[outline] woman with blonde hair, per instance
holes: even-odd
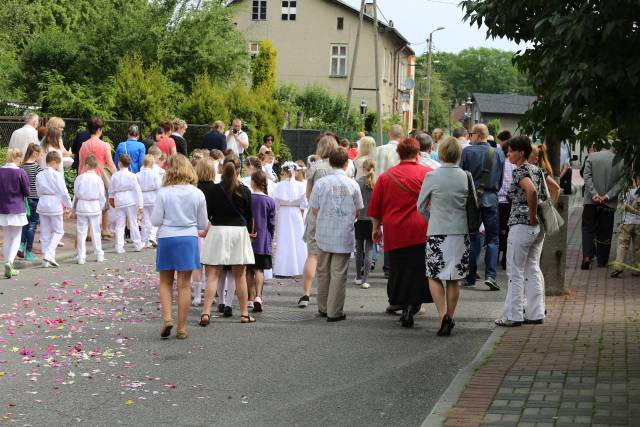
[[[246,275],[246,266],[256,264],[251,244],[250,232],[253,235],[253,220],[251,190],[240,183],[239,178],[240,169],[237,157],[228,156],[223,163],[221,182],[217,184],[210,182],[204,183],[200,188],[205,196],[207,207],[207,213],[210,224],[203,246],[201,261],[206,267],[206,286],[204,303],[199,324],[204,327],[208,325],[211,317],[210,312],[217,286],[225,266],[231,266],[231,270],[235,280],[236,292],[240,307],[241,316],[241,323],[252,323],[256,321],[248,312],[248,297]]]
[[[41,140],[41,144],[45,150],[43,157],[46,157],[46,154],[54,149],[60,153],[62,160],[60,167],[62,171],[66,168],[70,167],[73,163],[73,153],[65,149],[62,134],[65,128],[65,123],[63,119],[58,117],[50,117],[46,124],[45,137]],[[57,143],[53,138],[53,136],[49,136],[50,132],[57,137]],[[43,162],[40,167],[46,168],[46,166]]]
[[[528,164],[536,166],[541,169],[544,175],[547,186],[553,202],[557,202],[560,192],[561,187],[555,180],[553,177],[553,170],[548,157],[546,146],[542,144],[543,145],[531,144],[532,151],[528,160]]]
[[[431,152],[431,158],[434,160],[438,161],[439,157],[438,150],[439,144],[444,141],[444,132],[443,130],[439,128],[435,128],[432,133],[433,143],[433,148]]]
[[[307,172],[307,178],[306,197],[309,201],[314,186],[317,181],[331,172],[332,168],[329,162],[329,157],[332,151],[338,148],[338,139],[336,135],[329,132],[320,135],[316,141],[317,147],[316,154],[320,159],[311,164],[310,168]],[[304,266],[303,279],[303,296],[299,299],[298,304],[301,307],[307,307],[309,303],[309,297],[313,280],[316,275],[318,248],[315,236],[316,228],[316,219],[314,215],[307,215],[304,234],[304,240],[307,244],[307,258]]]
[[[376,181],[376,176],[375,172],[376,162],[371,159],[366,159],[362,166],[365,174],[356,180],[361,192],[364,206],[359,212],[355,227],[356,251],[355,255],[356,269],[356,278],[354,284],[359,285],[364,289],[368,289],[371,285],[367,282],[372,260],[371,254],[374,244],[372,239],[373,225],[371,217],[369,217],[367,211]]]
[[[375,161],[376,155],[376,143],[374,139],[370,137],[364,137],[360,140],[360,144],[358,150],[358,154],[354,162],[355,167],[356,171],[356,180],[361,177],[365,175],[363,167],[364,162],[370,159]]]
[[[151,217],[151,223],[158,228],[158,243],[156,257],[156,269],[160,275],[160,299],[164,324],[161,331],[161,336],[164,340],[169,337],[173,326],[172,313],[172,291],[174,278],[177,272],[178,302],[178,324],[176,338],[186,339],[186,323],[190,300],[190,291],[192,272],[200,266],[200,252],[198,246],[198,234],[208,228],[206,198],[196,186],[198,177],[186,156],[179,154],[169,158],[163,185],[156,195],[156,201]]]
[[[4,248],[3,252],[5,277],[9,279],[19,273],[15,268],[13,264],[19,249],[23,226],[28,223],[25,204],[25,200],[30,194],[28,173],[19,167],[22,157],[22,151],[18,148],[9,148],[7,152],[7,162],[4,166],[0,167],[0,180],[3,190],[0,194],[0,226],[2,227]]]
[[[470,246],[469,233],[478,230],[469,230],[466,208],[470,193],[475,198],[475,190],[471,176],[457,166],[463,150],[455,137],[449,137],[439,145],[439,157],[442,162],[441,166],[425,176],[418,201],[418,211],[428,223],[426,249],[426,275],[429,281],[429,288],[439,314],[439,324],[438,336],[449,336],[455,325],[454,314],[459,296],[459,281],[468,275]]]

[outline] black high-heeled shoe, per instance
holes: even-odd
[[[440,329],[437,332],[437,336],[445,336],[445,332],[448,326],[449,316],[445,314],[445,315],[442,320]]]
[[[448,318],[448,324],[446,330],[445,336],[450,336],[452,331],[455,326],[455,322],[454,319],[447,316]]]
[[[414,325],[414,321],[413,314],[410,308],[406,308],[408,309],[403,310],[403,314],[401,317],[401,322],[402,326],[408,328],[412,328]]]

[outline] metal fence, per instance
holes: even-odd
[[[138,121],[110,120],[104,120],[103,139],[116,144],[127,139],[128,128],[132,125],[137,125],[141,130],[144,122]],[[87,128],[87,122],[85,119],[71,118],[62,118],[65,122],[65,128],[62,136],[65,147],[70,148],[78,132]],[[0,117],[0,148],[8,146],[12,133],[23,126],[24,124],[19,118],[13,117]],[[46,125],[47,118],[43,118],[41,125]]]
[[[315,139],[324,131],[312,129],[283,129],[281,133],[282,143],[288,147],[294,160],[299,159],[305,159],[315,152]],[[112,120],[104,120],[103,139],[116,145],[127,138],[128,128],[132,125],[137,125],[140,129],[144,129],[144,122],[140,121]],[[189,151],[202,147],[203,137],[210,129],[210,124],[189,124],[184,136],[187,141]],[[6,117],[0,117],[0,148],[7,147],[13,132],[22,127],[23,123],[19,117]],[[63,133],[63,139],[66,149],[70,148],[78,132],[86,129],[87,123],[85,119],[73,118],[62,118],[65,122],[65,129]],[[332,129],[341,138],[346,138],[354,142],[357,138],[357,132]],[[45,125],[48,118],[43,118],[41,125]],[[375,133],[368,134],[375,138]],[[141,135],[142,140],[148,135]],[[385,134],[384,143],[388,140]]]

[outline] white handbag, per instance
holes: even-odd
[[[562,217],[553,205],[553,202],[546,182],[546,178],[543,172],[541,171],[543,184],[546,195],[546,201],[539,200],[538,203],[539,211],[542,221],[545,233],[548,235],[552,235],[558,232],[565,222]]]

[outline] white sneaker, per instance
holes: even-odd
[[[253,301],[248,301],[247,304],[249,309],[253,309],[254,308],[254,304]]]
[[[104,256],[97,256],[96,261],[96,262],[101,263],[105,261],[105,260]]]
[[[362,280],[358,279],[355,279],[354,282],[355,285],[360,285],[362,284]]]
[[[134,247],[134,251],[137,252],[141,252],[144,247],[144,245],[140,244],[141,245],[137,245]]]
[[[368,289],[370,288],[370,284],[365,282],[361,284],[361,288],[364,289]]]
[[[50,266],[49,262],[45,260],[43,260],[42,265],[42,267],[47,268],[51,267]]]
[[[198,307],[196,306],[201,306],[202,304],[201,298],[194,298],[192,302],[192,306]]]
[[[84,265],[86,261],[85,260],[84,258],[80,258],[82,259],[78,259],[77,262],[80,265]]]
[[[116,249],[116,254],[123,254],[125,253],[125,249],[124,248],[122,249]]]
[[[153,248],[156,248],[157,246],[157,242],[154,240],[150,240],[150,243]]]
[[[44,264],[45,263],[47,264],[46,267],[59,267],[59,265],[55,259],[53,258],[49,259],[44,259],[43,266],[45,266]]]

